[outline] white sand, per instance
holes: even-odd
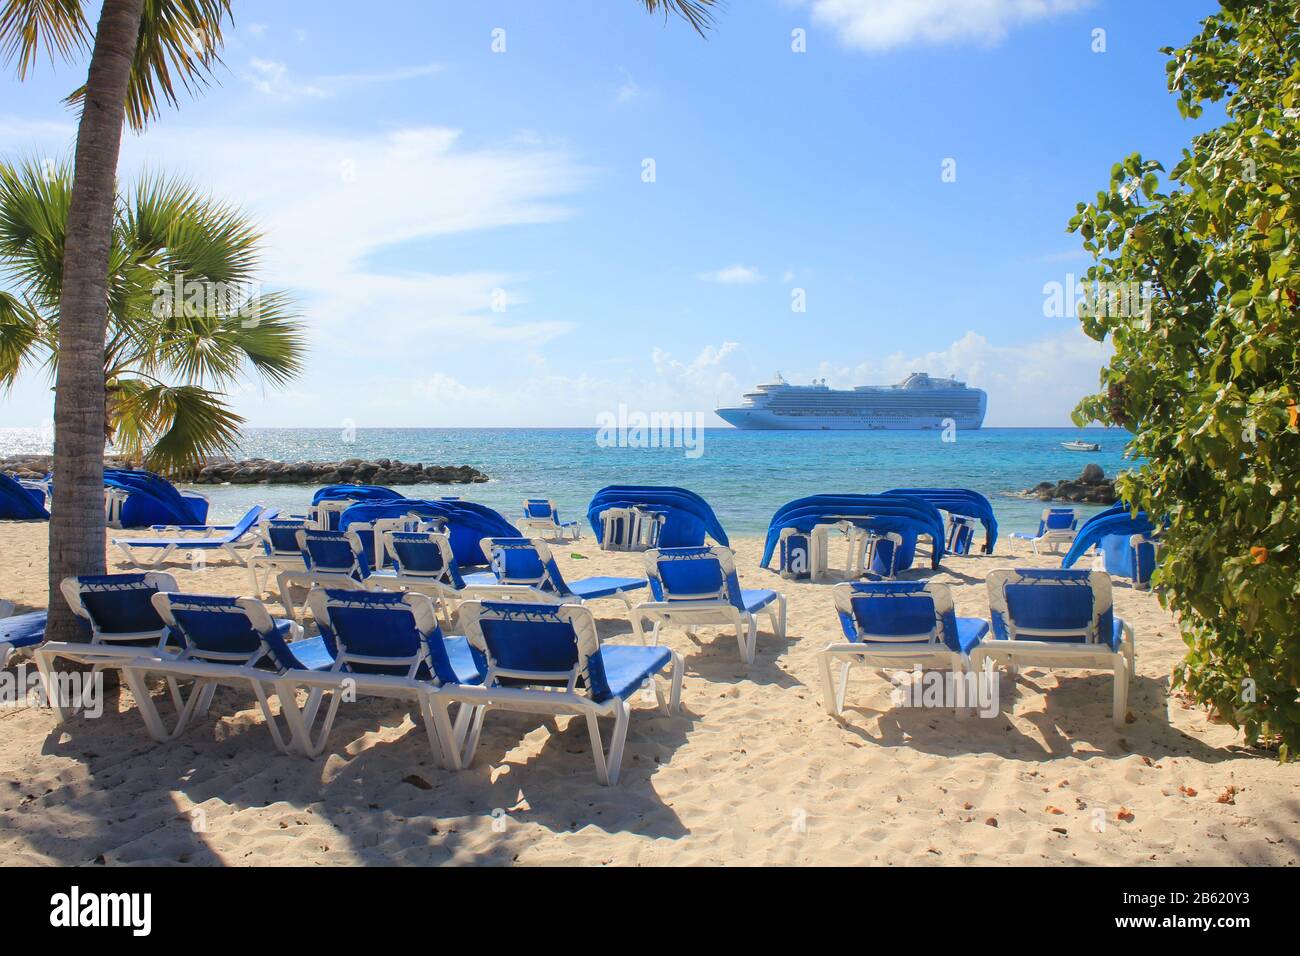
[[[839,634],[828,587],[792,583],[756,568],[761,542],[745,539],[736,546],[744,586],[781,588],[790,598],[788,641],[761,632],[755,666],[744,667],[731,636],[704,631],[702,644],[670,631],[664,637],[686,657],[683,715],[669,718],[640,703],[634,711],[621,783],[611,789],[596,784],[585,726],[561,720],[558,734],[540,717],[490,713],[474,766],[458,774],[436,768],[423,733],[396,702],[364,702],[344,710],[332,739],[333,753],[316,761],[277,754],[249,698],[233,690],[221,690],[210,714],[173,744],[153,744],[126,689],[111,692],[104,717],[57,726],[48,710],[0,709],[0,863],[344,864],[349,863],[798,864],[1016,863],[1295,864],[1300,851],[1300,774],[1239,746],[1239,735],[1169,696],[1169,676],[1183,649],[1173,621],[1152,596],[1116,583],[1117,612],[1137,628],[1138,668],[1126,731],[1112,729],[1110,675],[1027,671],[1015,683],[1003,676],[1000,713],[991,719],[959,718],[948,710],[893,708],[889,683],[871,670],[855,669],[843,723],[825,715],[818,681],[817,652]],[[28,609],[45,606],[45,525],[0,523],[0,594]],[[960,614],[987,616],[984,574],[996,565],[1053,565],[1052,558],[1011,557],[1003,544],[996,558],[950,558],[940,579],[953,587]],[[555,548],[565,575],[640,574],[639,555],[600,553],[590,539]],[[182,587],[214,593],[247,593],[246,571],[228,563],[175,571]],[[617,601],[596,605],[603,639],[631,640]]]

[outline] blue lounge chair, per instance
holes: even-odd
[[[540,601],[583,602],[612,597],[618,597],[631,607],[630,592],[646,587],[645,579],[601,576],[566,582],[547,544],[537,539],[495,537],[482,539],[481,548],[490,558],[493,572],[499,584],[534,588],[538,593],[535,598]]]
[[[301,571],[305,569],[302,552],[297,542],[297,532],[310,529],[308,518],[283,519],[268,519],[264,517],[259,524],[257,543],[248,563],[253,595],[261,598],[269,584],[271,574],[284,570]]]
[[[535,601],[536,595],[532,588],[501,585],[491,571],[462,573],[455,560],[450,538],[446,533],[430,531],[416,532],[384,531],[381,538],[385,552],[393,556],[394,569],[373,572],[367,580],[370,585],[381,588],[407,590],[425,594],[434,599],[444,622],[450,624],[452,614],[460,601],[470,599],[508,600],[513,598]]]
[[[42,611],[13,615],[14,605],[7,601],[0,601],[0,668],[6,667],[13,656],[28,654],[44,640],[44,636],[47,613]]]
[[[248,556],[240,549],[249,550],[257,543],[253,529],[265,511],[261,506],[254,506],[235,524],[225,531],[205,526],[168,526],[173,530],[194,529],[217,532],[209,535],[176,534],[172,536],[113,538],[111,543],[120,548],[134,567],[150,568],[158,566],[177,550],[191,553],[221,550],[242,566],[248,564]],[[142,561],[135,551],[156,553],[151,561]]]
[[[445,637],[440,630],[431,601],[424,595],[316,588],[307,599],[329,654],[329,667],[302,668],[289,662],[275,683],[281,701],[294,700],[299,687],[311,691],[305,709],[285,709],[286,717],[294,728],[297,750],[312,758],[324,751],[341,703],[359,695],[403,699],[417,703],[435,759],[450,770],[460,768],[460,744],[467,734],[475,706],[462,705],[453,726],[445,689],[481,685],[486,667],[482,656],[473,650],[464,637]],[[312,729],[324,694],[330,694],[330,703],[315,733]]]
[[[58,659],[67,659],[96,668],[121,667],[122,663],[140,657],[172,657],[181,650],[170,629],[158,614],[152,602],[153,596],[161,592],[176,592],[177,583],[171,574],[153,571],[144,573],[69,577],[61,581],[61,591],[74,613],[85,621],[90,631],[89,643],[48,641],[34,648],[33,655],[45,687],[47,697],[59,722],[66,718],[57,687],[54,665]],[[177,686],[172,681],[169,685],[178,709],[183,706]]]
[[[988,623],[980,619],[957,617],[949,587],[935,582],[857,582],[836,585],[831,592],[846,641],[829,643],[820,656],[820,666],[826,710],[834,717],[842,714],[850,669],[853,664],[905,669],[915,666],[936,666],[950,669],[960,696],[966,687],[960,676],[970,669],[970,653],[988,631]],[[838,661],[840,672],[837,686],[831,667]],[[958,708],[965,706],[959,695]]]
[[[742,590],[738,580],[734,556],[729,549],[719,546],[655,549],[646,553],[644,560],[653,599],[634,606],[630,614],[634,630],[640,640],[645,643],[645,624],[653,621],[652,642],[657,643],[661,626],[678,624],[683,626],[693,639],[697,625],[713,625],[734,628],[742,659],[751,665],[755,658],[758,614],[764,611],[768,614],[774,634],[783,640],[786,630],[786,600],[779,592],[767,589]]]
[[[600,644],[591,611],[579,604],[552,605],[469,601],[461,605],[460,618],[471,645],[484,654],[488,668],[482,688],[450,687],[446,693],[476,707],[464,746],[462,761],[467,767],[473,759],[487,709],[500,709],[542,714],[572,714],[586,719],[599,783],[617,784],[630,716],[629,699],[648,682],[653,684],[659,706],[671,714],[679,709],[683,662],[677,653],[666,648]],[[608,753],[603,747],[598,717],[615,718]],[[670,667],[671,691],[667,700],[654,677]]]
[[[523,504],[523,519],[519,522],[521,531],[526,535],[538,532],[544,539],[553,538],[578,540],[581,536],[581,527],[579,521],[561,521],[555,502],[547,499],[526,499]]]
[[[1113,722],[1121,730],[1126,724],[1128,689],[1136,670],[1133,628],[1114,615],[1110,577],[1103,572],[1078,569],[994,569],[987,576],[992,632],[971,653],[972,666],[979,666],[986,659],[1009,666],[1013,670],[1024,666],[1111,670],[1114,675]]]
[[[137,657],[121,667],[150,735],[159,742],[174,740],[186,730],[194,717],[207,713],[218,685],[252,689],[277,750],[289,753],[292,733],[283,733],[269,702],[269,692],[283,667],[327,668],[332,660],[321,638],[302,640],[302,628],[294,622],[273,620],[262,603],[254,599],[189,594],[157,593],[152,599],[155,610],[184,646],[178,654],[164,658]],[[151,672],[164,675],[180,698],[173,727],[167,729],[145,681]],[[294,725],[286,716],[297,707],[292,696],[280,705],[290,732]],[[191,682],[188,696],[178,688],[183,681]]]
[[[1051,507],[1043,510],[1037,532],[1033,534],[1020,532],[1012,533],[1011,538],[1030,541],[1035,554],[1040,553],[1040,545],[1050,545],[1054,554],[1061,544],[1071,545],[1075,539],[1078,527],[1078,515],[1075,509],[1070,507]]]

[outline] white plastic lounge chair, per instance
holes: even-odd
[[[66,718],[55,677],[54,664],[60,658],[100,668],[121,667],[123,663],[142,656],[173,657],[181,648],[171,642],[171,632],[152,604],[153,595],[162,592],[176,592],[177,585],[173,575],[163,572],[152,571],[144,573],[70,577],[63,580],[61,590],[74,613],[89,623],[91,634],[89,643],[48,641],[34,648],[32,652],[45,687],[46,696],[59,722]],[[168,683],[178,710],[184,705],[173,681]]]
[[[499,584],[530,587],[537,591],[536,600],[569,603],[581,603],[606,598],[617,597],[630,607],[633,603],[630,593],[647,586],[645,579],[601,576],[566,582],[547,544],[539,539],[495,537],[482,539],[481,546],[484,554],[490,558],[493,572]]]
[[[963,708],[965,684],[961,677],[970,667],[969,653],[989,630],[988,623],[980,619],[956,617],[949,587],[935,582],[848,582],[834,586],[831,592],[846,642],[830,642],[821,654],[820,667],[826,711],[834,717],[842,714],[850,669],[854,663],[888,669],[934,666],[951,670],[958,696],[957,707]],[[838,687],[833,674],[834,664],[839,664]]]
[[[526,499],[523,504],[523,518],[518,522],[521,532],[528,537],[534,533],[538,534],[544,539],[553,538],[578,540],[582,535],[579,521],[561,521],[555,502],[547,499]]]
[[[1040,546],[1049,545],[1053,553],[1057,553],[1061,544],[1068,546],[1074,541],[1078,528],[1078,515],[1074,508],[1058,508],[1043,509],[1037,533],[1033,534],[1018,532],[1010,534],[1012,539],[1030,541],[1035,554],[1040,553]]]
[[[472,763],[486,711],[496,709],[542,714],[571,714],[586,719],[598,779],[603,786],[617,784],[630,716],[629,699],[649,681],[653,684],[659,706],[671,714],[679,710],[683,666],[679,654],[667,648],[600,644],[591,611],[580,604],[549,605],[470,601],[461,605],[460,618],[471,645],[484,654],[488,665],[483,687],[447,687],[447,694],[477,707],[464,745],[463,766]],[[615,718],[608,751],[603,748],[599,717]],[[661,686],[652,679],[670,667],[671,689],[667,702]]]
[[[460,746],[468,732],[475,706],[461,704],[454,726],[448,713],[451,701],[443,691],[444,686],[467,687],[482,683],[485,670],[483,656],[472,650],[465,637],[443,637],[431,601],[425,595],[316,588],[307,599],[329,654],[328,667],[301,668],[290,663],[275,681],[281,702],[294,700],[299,687],[311,691],[305,708],[283,708],[294,731],[297,751],[312,758],[324,751],[342,702],[363,696],[412,700],[419,708],[434,758],[450,770],[460,768]],[[312,731],[325,693],[332,697],[316,731]]]
[[[193,553],[203,551],[221,550],[241,565],[246,565],[249,557],[243,552],[256,544],[253,529],[264,510],[261,506],[254,506],[234,525],[228,530],[208,536],[179,534],[169,536],[113,538],[111,542],[124,553],[134,567],[155,568],[177,551]],[[137,552],[151,552],[154,559],[145,561]]]
[[[653,621],[652,642],[657,644],[661,627],[666,624],[684,626],[689,636],[694,636],[695,628],[703,624],[733,628],[742,658],[748,665],[754,662],[758,627],[757,615],[765,609],[776,637],[784,639],[786,631],[786,600],[779,592],[767,589],[745,590],[739,586],[733,552],[721,545],[650,550],[644,560],[653,600],[635,604],[630,614],[635,634],[645,643],[645,623]]]
[[[332,660],[320,638],[301,640],[302,628],[294,622],[273,620],[262,603],[252,598],[166,593],[156,593],[151,601],[161,618],[184,645],[178,655],[162,658],[140,657],[122,664],[122,670],[150,735],[159,742],[173,741],[187,729],[194,717],[208,713],[218,685],[251,689],[278,751],[290,752],[291,736],[283,732],[268,700],[273,683],[287,662],[300,669],[327,668]],[[173,726],[168,730],[145,681],[150,673],[164,674],[180,699]],[[281,703],[281,713],[296,712],[296,701],[291,697]],[[185,681],[192,682],[187,696],[178,687]],[[290,732],[294,725],[285,717]]]
[[[302,552],[297,543],[297,532],[310,528],[307,519],[263,519],[259,525],[257,543],[248,563],[252,593],[260,599],[270,582],[271,574],[286,570],[301,571],[305,569]]]
[[[291,619],[300,621],[301,615],[293,599],[293,589],[322,587],[362,589],[371,573],[371,568],[359,535],[351,530],[345,532],[302,529],[294,533],[304,565],[303,570],[283,570],[277,576],[277,586],[281,602]]]
[[[1133,628],[1114,615],[1110,577],[1103,572],[1080,569],[994,569],[987,576],[992,631],[971,653],[972,666],[980,666],[986,658],[1014,669],[1026,666],[1110,670],[1114,675],[1113,720],[1116,728],[1125,728],[1129,684],[1136,671]]]
[[[444,623],[450,625],[451,617],[460,601],[471,599],[506,600],[537,600],[536,592],[532,588],[499,584],[495,575],[490,571],[462,573],[456,563],[449,536],[445,532],[431,531],[404,532],[387,530],[382,536],[383,548],[393,557],[394,569],[373,572],[367,579],[367,585],[378,588],[415,591],[433,598]]]

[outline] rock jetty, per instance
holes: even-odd
[[[389,485],[482,483],[489,480],[487,475],[468,465],[446,466],[411,463],[385,458],[372,461],[355,458],[339,462],[300,461],[291,463],[259,458],[240,460],[213,460],[206,464],[194,475],[178,479],[196,484],[291,484],[314,485],[351,483]],[[50,469],[50,456],[16,456],[0,459],[0,470],[25,478],[42,478]],[[129,467],[123,460],[110,458],[105,463],[110,467]]]
[[[1107,478],[1102,467],[1094,463],[1087,464],[1078,478],[1062,480],[1056,482],[1044,481],[1032,488],[1025,490],[1024,494],[1046,501],[1063,501],[1080,503],[1111,504],[1118,500],[1113,479]]]

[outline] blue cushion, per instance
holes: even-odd
[[[569,583],[569,590],[577,597],[584,600],[588,600],[605,597],[647,586],[646,579],[611,577],[593,577]]]
[[[954,649],[969,654],[972,649],[977,646],[990,629],[990,624],[985,620],[976,618],[956,617],[956,641],[958,646]]]
[[[741,591],[741,602],[747,612],[754,612],[775,601],[778,595],[776,591],[768,589],[746,589]]]
[[[486,663],[482,654],[471,646],[465,637],[447,637],[443,640],[449,663],[456,676],[455,683],[463,685],[477,685],[482,683],[486,673]]]
[[[327,671],[333,666],[335,658],[320,636],[286,643],[280,648],[277,656],[278,662],[292,669],[315,671]],[[277,632],[281,631],[281,627],[277,623]],[[281,625],[289,622],[280,622]]]
[[[646,679],[663,669],[672,660],[669,648],[614,645],[605,645],[587,660],[591,679],[591,697],[598,702],[604,702],[613,698],[626,699],[638,690]]]
[[[33,646],[43,641],[47,615],[46,611],[38,611],[0,619],[0,644],[8,644],[17,649]]]
[[[480,571],[463,575],[463,581],[466,586],[473,586],[496,585],[498,582],[494,573],[490,571]]]

